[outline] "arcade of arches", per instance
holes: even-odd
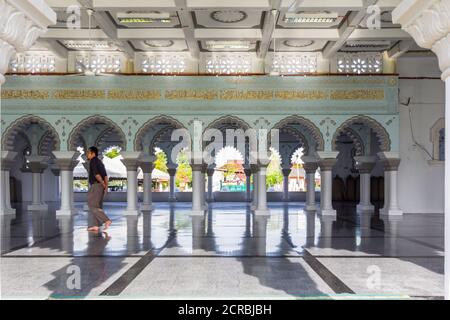
[[[126,128],[104,116],[89,116],[74,124],[67,137],[67,151],[61,151],[60,133],[46,120],[38,116],[28,115],[14,120],[5,130],[2,139],[5,160],[4,167],[9,169],[9,176],[4,182],[10,192],[9,198],[4,201],[4,212],[13,212],[10,202],[26,201],[27,188],[31,188],[28,210],[44,210],[48,207],[46,201],[57,201],[60,197],[61,205],[57,214],[66,215],[75,214],[74,202],[83,200],[83,194],[73,194],[73,171],[82,158],[77,150],[82,151],[92,145],[98,146],[100,153],[114,145],[124,151],[120,153],[121,161],[126,169],[126,214],[138,214],[139,210],[148,211],[152,209],[152,174],[156,159],[155,150],[159,149],[165,153],[169,187],[167,193],[158,197],[157,201],[177,201],[175,178],[179,164],[172,160],[175,147],[178,142],[171,139],[174,130],[186,127],[174,117],[158,116],[148,119],[131,139],[134,145],[131,150],[124,132]],[[334,215],[332,201],[348,201],[356,203],[358,211],[374,212],[374,204],[382,207],[386,214],[401,214],[397,201],[396,175],[400,159],[390,156],[391,139],[387,131],[375,120],[367,116],[358,116],[346,119],[331,137],[332,151],[324,151],[324,141],[322,133],[309,118],[298,116],[288,116],[269,128],[279,130],[278,150],[272,150],[279,155],[283,179],[281,193],[271,195],[271,201],[305,201],[305,210]],[[215,171],[215,164],[192,164],[192,195],[179,195],[179,201],[192,201],[192,213],[196,215],[203,214],[208,202],[235,199],[250,202],[257,215],[269,215],[266,176],[267,164],[250,164],[248,142],[242,164],[246,184],[239,197],[218,191],[213,193],[212,177]],[[247,130],[252,127],[237,116],[226,116],[213,120],[206,128],[218,129],[225,139],[223,147],[227,147],[225,137],[227,130]],[[289,179],[292,169],[292,157],[301,148],[298,165],[304,172],[306,192],[289,192]],[[316,196],[316,175],[320,171],[320,196]],[[143,184],[143,192],[138,194],[138,183]],[[142,179],[138,182],[138,170],[142,170]],[[390,190],[385,195],[384,190]]]

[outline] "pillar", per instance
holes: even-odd
[[[267,195],[266,180],[267,168],[268,164],[260,164],[259,166],[257,182],[257,199],[256,208],[254,212],[256,216],[266,216],[270,215],[270,212],[267,206]]]
[[[1,178],[0,176],[1,182],[1,210],[0,215],[15,215],[15,209],[11,207],[10,184],[10,170],[14,163],[14,159],[18,153],[9,151],[1,151]]]
[[[252,173],[251,168],[246,168],[245,167],[244,172],[246,176],[246,198],[245,198],[247,202],[251,202],[251,197],[252,199],[251,192],[251,177]]]
[[[318,166],[318,162],[304,162],[303,165],[303,169],[305,170],[306,186],[306,196],[305,211],[311,212],[315,212],[317,209],[315,198],[315,176]]]
[[[201,202],[203,210],[207,210],[206,195],[206,179],[205,179],[207,172],[207,164],[203,164],[202,166],[201,173],[202,173],[201,178]]]
[[[447,0],[426,1],[418,0],[403,0],[392,13],[394,23],[401,25],[403,29],[411,35],[419,46],[430,49],[437,55],[442,73],[442,80],[446,83],[445,124],[446,128],[445,133],[445,185],[444,194],[449,196],[450,192],[450,129],[450,94],[450,25],[448,17],[450,16],[450,6]],[[445,299],[450,300],[450,197],[446,196],[444,205],[445,215],[445,224],[444,228],[445,238],[445,264],[444,268],[445,278]]]
[[[70,151],[54,151],[53,153],[56,159],[57,165],[60,171],[61,181],[61,204],[59,210],[56,211],[56,215],[61,216],[68,216],[76,214],[77,212],[74,207],[72,202],[73,196],[73,170],[79,161],[77,159],[79,154],[78,152]]]
[[[385,173],[384,176],[385,180],[384,182],[385,186],[384,191],[384,207],[380,210],[380,214],[385,215],[402,215],[403,213],[399,208],[398,204],[398,200],[397,192],[398,194],[397,182],[398,168],[400,161],[398,153],[388,152],[379,152],[378,155],[382,162],[384,166]]]
[[[139,163],[140,159],[139,158],[141,154],[140,152],[122,152],[123,159],[121,159],[127,170],[127,206],[124,215],[139,215],[138,205],[137,207],[138,202],[137,197],[137,170]]]
[[[253,165],[252,163],[251,168],[253,180],[253,192],[251,209],[254,210],[255,210],[257,206],[258,192],[258,178],[259,166],[257,165]]]
[[[356,168],[358,169],[360,176],[360,202],[357,206],[357,212],[364,213],[369,213],[374,212],[374,207],[371,203],[371,173],[376,163],[376,157],[361,156],[359,157],[354,157],[356,164]]]
[[[48,205],[42,201],[42,174],[47,167],[47,162],[48,164],[49,157],[43,156],[27,156],[28,165],[32,174],[32,203],[26,208],[30,211],[44,211],[48,210]]]
[[[333,167],[337,161],[338,152],[318,152],[319,158],[320,156],[319,164],[321,176],[321,191],[320,214],[325,215],[335,216],[337,211],[333,209],[332,202],[332,171]]]
[[[204,176],[202,172],[203,164],[191,164],[192,170],[192,209],[191,216],[203,216],[205,212],[204,208],[202,205],[202,198],[201,194],[203,189],[202,188],[202,180],[204,182]]]
[[[57,166],[52,166],[51,171],[55,177],[56,183],[56,199],[59,200],[60,200],[61,194],[60,174],[60,168],[56,165]]]
[[[143,172],[143,201],[140,206],[141,211],[149,211],[153,210],[152,199],[152,173],[154,166],[153,162],[149,161],[141,161],[140,164],[139,164]]]
[[[291,172],[291,169],[289,168],[284,168],[282,169],[283,179],[283,194],[282,201],[287,202],[289,201],[289,176]]]
[[[207,197],[207,202],[212,202],[214,201],[213,188],[213,175],[215,171],[214,167],[209,167],[207,170],[207,182],[208,186]]]
[[[176,167],[169,167],[168,169],[169,177],[170,175],[169,182],[169,196],[168,201],[170,202],[174,202],[176,201],[175,190],[175,179],[176,171],[177,171]]]

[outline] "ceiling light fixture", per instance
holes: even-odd
[[[304,13],[286,13],[283,21],[286,23],[323,23],[321,24],[328,23],[334,23],[339,17],[338,13],[306,13],[302,12]]]
[[[172,21],[170,17],[170,13],[164,12],[166,13],[117,13],[117,18],[121,24],[130,24],[153,23],[169,23]]]
[[[210,50],[213,49],[219,49],[226,50],[226,49],[230,50],[235,49],[233,50],[240,49],[246,49],[246,50],[250,49],[250,45],[251,45],[250,41],[243,41],[239,40],[235,41],[231,40],[208,40],[210,41],[206,41],[206,48]]]

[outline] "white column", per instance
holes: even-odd
[[[384,207],[380,211],[380,215],[402,215],[403,213],[400,209],[398,205],[397,196],[398,191],[397,182],[397,178],[398,168],[400,161],[398,153],[392,152],[379,152],[378,155],[384,165],[385,175],[384,173],[385,179],[385,192]]]
[[[321,199],[320,214],[325,215],[335,216],[337,211],[333,209],[332,202],[332,169],[337,161],[338,152],[318,152],[320,159],[319,164],[320,168],[321,180]]]
[[[257,202],[255,213],[255,215],[261,216],[265,216],[270,215],[270,212],[267,206],[267,195],[266,180],[267,164],[259,166],[257,183],[258,187],[258,191]]]
[[[306,197],[305,210],[309,212],[315,212],[317,209],[315,198],[315,175],[318,167],[318,163],[316,162],[304,162],[303,165],[303,169],[305,170],[306,180]]]
[[[153,210],[152,199],[152,172],[154,167],[153,162],[147,161],[146,162],[142,161],[141,163],[140,161],[140,166],[143,172],[143,201],[140,206],[141,211],[149,211]]]
[[[206,181],[207,165],[205,164],[203,164],[201,171],[202,175],[201,176],[201,202],[203,210],[207,210],[206,195]]]
[[[172,167],[171,169],[169,166],[168,171],[170,177],[169,182],[169,196],[168,201],[170,202],[174,202],[176,201],[175,190],[175,177],[177,169]]]
[[[207,199],[208,202],[212,202],[214,201],[213,190],[213,180],[214,168],[211,167],[207,169],[207,182],[208,186]]]
[[[450,194],[450,98],[450,21],[448,17],[450,16],[450,5],[448,0],[425,1],[421,0],[403,0],[392,13],[394,23],[401,24],[403,29],[412,35],[417,44],[422,47],[430,49],[436,54],[439,60],[439,65],[442,72],[442,78],[446,83],[446,99],[445,112],[446,116],[445,145],[445,196]],[[445,199],[445,260],[445,298],[450,301],[450,197],[446,196]],[[396,176],[389,178],[395,180],[394,184],[396,184]]]
[[[56,159],[57,165],[60,171],[61,181],[61,204],[60,208],[56,212],[57,216],[72,215],[77,213],[73,205],[73,170],[78,163],[77,159],[79,155],[79,152],[69,151],[54,151],[53,153]]]
[[[1,193],[1,209],[0,215],[15,215],[15,209],[11,208],[10,185],[10,171],[12,166],[14,162],[14,159],[17,154],[16,152],[8,151],[1,151]]]
[[[446,195],[445,200],[445,266],[445,298],[450,301],[450,197]],[[445,131],[445,185],[444,194],[449,196],[450,192],[450,116],[445,116],[445,125],[447,129]],[[450,77],[446,78],[446,99],[445,114],[450,115]]]
[[[139,162],[139,158],[141,154],[140,152],[122,152],[121,154],[123,157],[122,161],[126,167],[127,171],[127,207],[123,215],[139,215],[138,205],[137,207],[138,202],[137,197],[137,170]]]
[[[202,172],[202,164],[191,164],[192,170],[192,210],[191,215],[196,216],[204,216],[205,211],[202,205],[202,199],[201,195],[202,189],[202,180],[204,182],[204,176]]]
[[[55,182],[56,200],[60,200],[61,194],[60,174],[60,170],[58,166],[54,166],[51,168],[51,172],[54,174],[56,182],[55,180]]]
[[[356,163],[356,167],[360,174],[360,202],[357,206],[357,212],[364,213],[370,213],[374,212],[374,207],[371,203],[371,173],[375,165],[376,161],[376,157],[361,156],[359,157],[354,157]]]
[[[253,192],[251,209],[254,210],[256,209],[258,200],[258,175],[259,169],[258,165],[251,165],[252,176],[253,180]]]
[[[244,172],[246,176],[246,200],[247,202],[251,202],[251,176],[252,172],[250,168],[246,168],[245,167]]]
[[[283,179],[283,194],[282,201],[287,202],[289,201],[289,176],[291,172],[291,169],[289,168],[284,168],[282,169]]]
[[[48,210],[48,205],[42,201],[42,175],[43,171],[47,168],[47,164],[49,160],[49,157],[43,156],[27,156],[28,165],[32,174],[32,203],[26,208],[30,211],[44,211]]]

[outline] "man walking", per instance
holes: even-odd
[[[98,157],[98,150],[94,145],[87,150],[87,158],[89,161],[89,190],[87,196],[87,201],[91,216],[89,216],[88,231],[98,232],[101,226],[104,224],[104,230],[108,229],[112,222],[102,209],[104,195],[106,194],[108,186],[108,177],[103,163]]]

